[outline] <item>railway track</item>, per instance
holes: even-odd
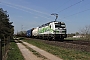
[[[47,44],[49,44],[55,46],[67,48],[72,49],[84,51],[90,52],[90,41],[78,40],[64,40],[63,42],[57,41],[51,41],[38,39],[31,39],[30,37],[30,40],[35,40],[43,42]]]

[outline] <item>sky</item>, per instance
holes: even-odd
[[[32,28],[34,28],[46,23],[51,22],[49,21],[54,21],[56,17],[53,15],[50,14],[54,13],[58,14],[58,18],[57,21],[65,22],[67,30],[67,33],[73,33],[81,31],[79,30],[88,25],[90,25],[90,0],[0,0],[0,8],[3,8],[3,10],[7,11],[9,15],[10,21],[11,22],[13,22],[15,32],[14,30],[14,32],[15,34],[20,31],[26,31]]]

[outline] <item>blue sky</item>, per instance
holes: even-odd
[[[25,31],[29,29],[34,28],[41,25],[51,21],[54,21],[55,20],[55,16],[51,15],[53,13],[57,13],[59,17],[58,17],[57,21],[61,21],[66,23],[67,31],[67,33],[74,33],[79,31],[79,30],[87,25],[90,25],[90,0],[0,0],[0,8],[3,8],[5,11],[6,9],[9,15],[10,21],[13,22],[14,27],[15,31],[15,33],[16,33],[22,30]]]

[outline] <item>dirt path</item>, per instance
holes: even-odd
[[[23,45],[20,43],[16,43],[18,46],[21,52],[25,59],[26,60],[41,60],[43,59],[36,56],[31,52]]]
[[[47,59],[52,60],[63,60],[61,59],[60,58],[55,56],[55,55],[49,53],[35,46],[33,46],[33,45],[26,42],[22,41],[24,44],[36,51],[40,53],[41,55],[46,57]],[[37,60],[36,58],[35,60]],[[29,54],[29,56],[30,56],[30,55]]]

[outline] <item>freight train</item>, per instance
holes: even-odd
[[[63,22],[53,21],[48,23],[47,23],[35,28],[33,28],[27,31],[27,37],[31,37],[44,39],[53,40],[61,39],[62,40],[67,37],[66,31],[67,32],[65,23]]]

